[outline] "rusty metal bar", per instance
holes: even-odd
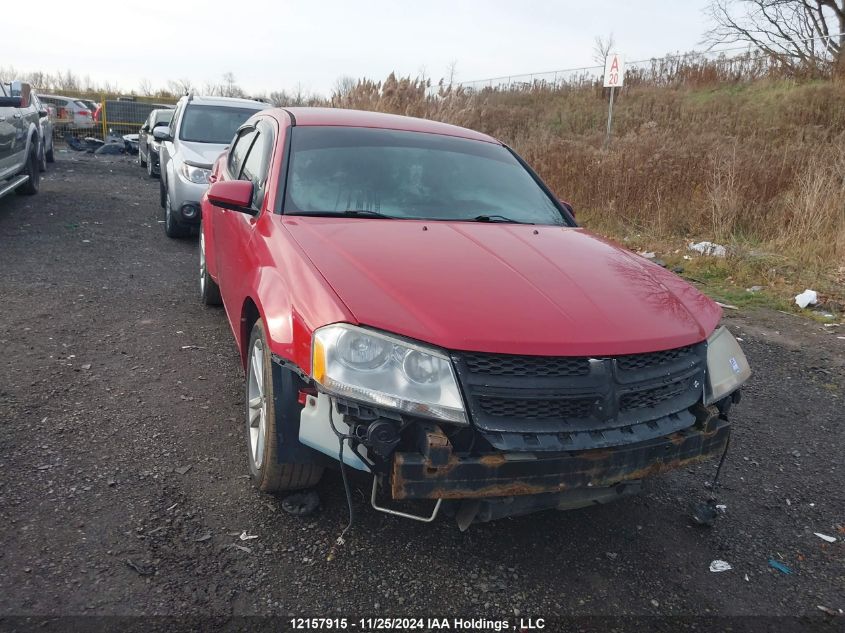
[[[715,416],[702,425],[649,441],[607,449],[590,450],[545,456],[541,453],[495,453],[479,456],[459,456],[452,453],[447,464],[438,466],[419,453],[395,453],[391,476],[391,491],[393,499],[455,499],[528,495],[569,490],[577,488],[611,486],[622,481],[638,479],[672,470],[719,455],[723,450],[730,433],[730,423]]]

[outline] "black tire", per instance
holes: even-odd
[[[165,209],[166,203],[166,192],[164,180],[162,177],[159,182],[160,186],[160,206]]]
[[[165,219],[164,226],[166,235],[171,238],[184,238],[190,236],[191,232],[191,227],[182,225],[178,223],[172,210],[169,194],[165,194]]]
[[[200,268],[200,295],[202,303],[209,306],[221,306],[222,300],[219,287],[208,272],[206,264],[205,241],[202,227],[200,227],[199,234]]]
[[[40,182],[40,164],[39,151],[37,147],[33,146],[30,150],[30,154],[27,163],[26,168],[23,173],[30,177],[27,181],[16,189],[16,194],[27,195],[34,195],[38,193]]]
[[[47,164],[48,163],[54,163],[55,161],[54,149],[54,145],[51,141],[50,149],[46,151],[45,155]]]
[[[263,323],[259,318],[252,330],[247,355],[245,398],[246,417],[245,426],[245,435],[247,443],[249,470],[254,484],[263,492],[271,492],[295,490],[313,487],[318,483],[324,470],[323,466],[311,463],[285,464],[279,463],[277,457],[277,436],[272,363]],[[265,434],[264,449],[261,454],[261,463],[256,465],[250,431],[252,427],[250,423],[250,370],[252,357],[256,341],[260,341],[263,358],[262,369],[265,388],[264,395]],[[295,398],[295,394],[285,394]]]
[[[46,150],[43,144],[42,144],[39,151],[39,170],[42,174],[47,171]]]

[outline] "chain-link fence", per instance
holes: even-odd
[[[127,134],[136,134],[148,117],[152,110],[171,108],[175,107],[175,100],[171,98],[145,97],[132,96],[126,97],[95,95],[88,93],[66,93],[58,94],[37,92],[38,97],[48,112],[53,125],[54,140],[73,146],[83,144],[89,139],[89,145],[96,146],[94,139],[99,142],[117,139]]]

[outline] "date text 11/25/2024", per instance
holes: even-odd
[[[499,619],[476,618],[398,617],[400,618],[382,617],[346,618],[318,618],[295,617],[288,620],[293,630],[338,630],[381,631],[391,630],[398,631],[418,630],[422,631],[439,630],[450,630],[461,631],[465,633],[489,631],[537,631],[545,629],[546,624],[544,618],[529,618]]]

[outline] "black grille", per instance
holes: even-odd
[[[701,399],[705,375],[706,359],[705,343],[670,350],[614,357],[549,357],[471,353],[453,353],[453,358],[472,421],[495,447],[514,447],[514,436],[523,444],[526,434],[536,435],[542,450],[566,450],[615,445],[640,441],[649,434],[667,434],[693,424],[694,417],[688,410]]]
[[[528,419],[559,418],[582,418],[590,415],[595,404],[595,400],[581,398],[577,399],[519,399],[509,398],[479,397],[478,401],[482,410],[490,416],[499,417],[518,417]]]
[[[497,376],[553,377],[558,376],[581,376],[589,374],[589,362],[587,358],[573,357],[547,357],[467,353],[462,357],[470,373]]]
[[[650,367],[654,367],[675,361],[689,355],[693,352],[693,347],[685,347],[651,353],[620,356],[616,358],[617,367],[624,371],[628,371]]]
[[[683,382],[663,386],[644,390],[626,394],[620,398],[620,409],[623,411],[630,411],[647,408],[653,408],[682,394],[690,387]]]

